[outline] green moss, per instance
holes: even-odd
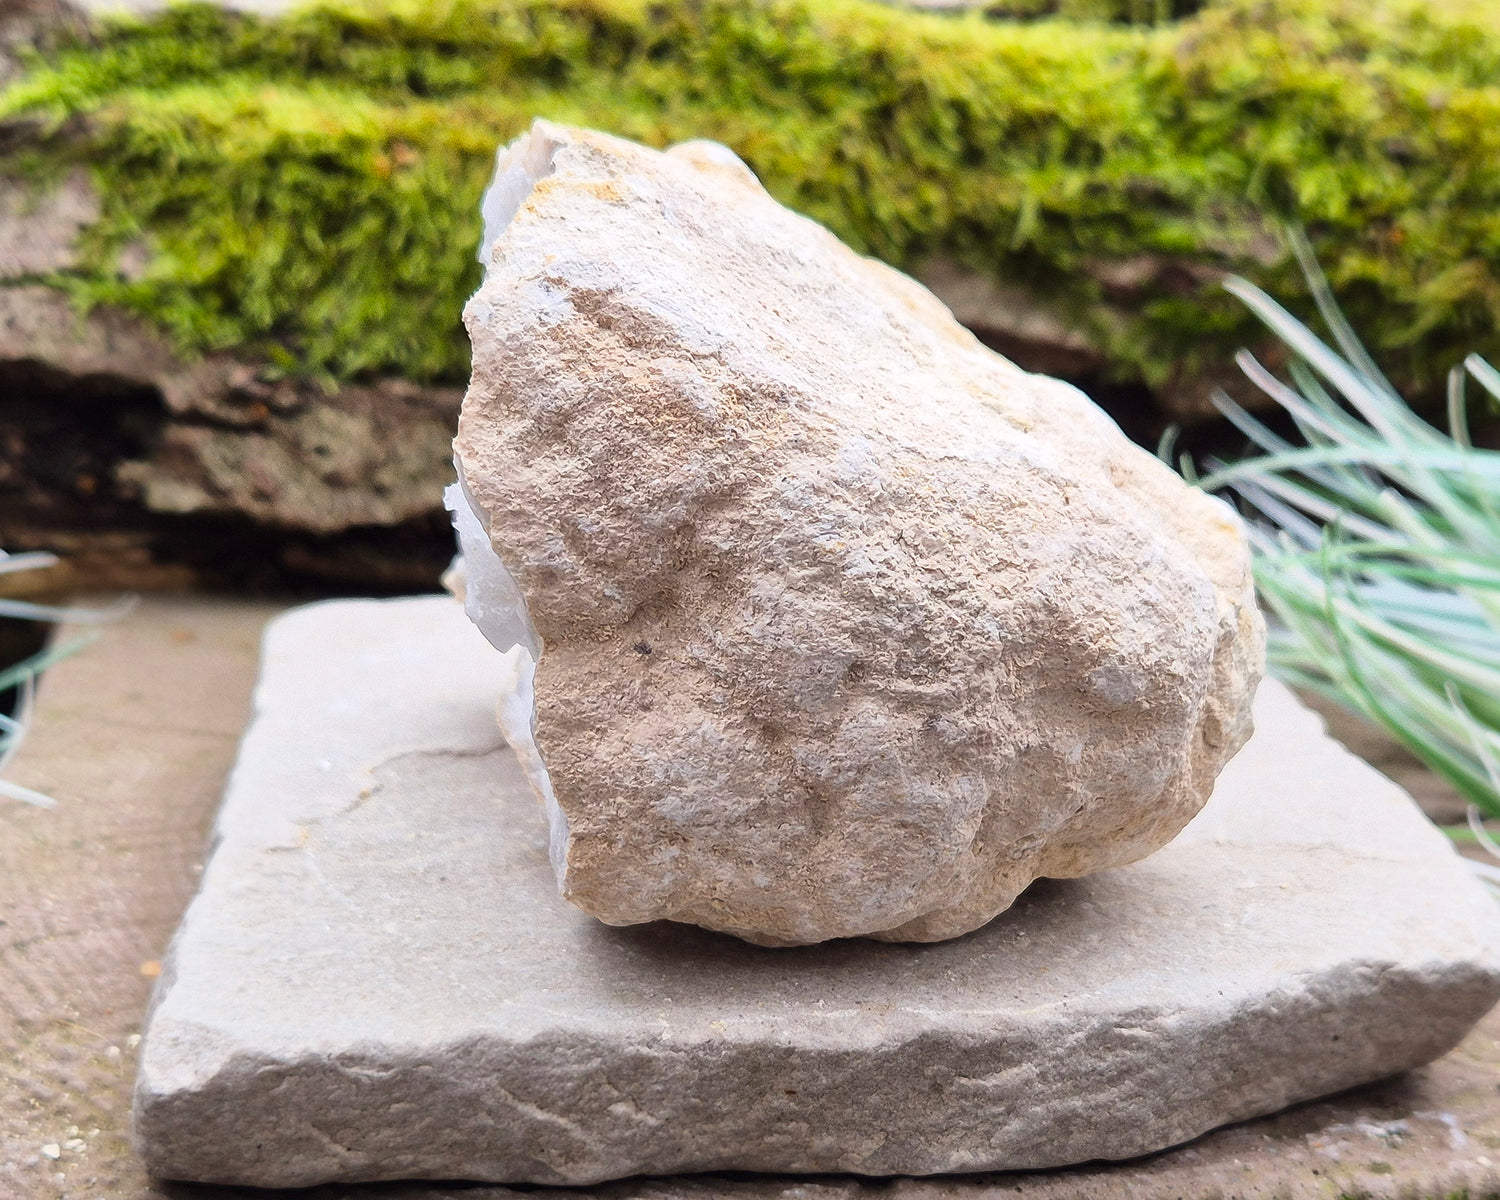
[[[1003,21],[921,15],[852,0],[375,0],[326,4],[272,20],[190,5],[143,22],[121,22],[36,60],[0,99],[0,119],[41,118],[48,161],[88,165],[106,201],[82,268],[51,280],[86,304],[113,302],[154,319],[190,351],[237,348],[269,356],[287,369],[343,377],[384,370],[424,379],[462,379],[468,352],[458,313],[476,281],[477,204],[497,146],[540,114],[657,144],[706,135],[734,146],[781,200],[821,220],[851,244],[904,267],[939,252],[1034,291],[1092,331],[1123,375],[1154,381],[1226,357],[1255,331],[1203,272],[1163,271],[1123,292],[1097,264],[1144,255],[1238,270],[1283,295],[1302,286],[1263,218],[1291,218],[1306,224],[1347,311],[1399,379],[1425,386],[1465,351],[1500,356],[1500,30],[1481,0],[1432,6],[1417,0],[1222,0],[1179,22],[1149,28],[1055,19]],[[144,272],[120,273],[120,251],[142,240],[151,250]]]

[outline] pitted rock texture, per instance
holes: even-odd
[[[1241,526],[1226,506],[1184,485],[1071,386],[1024,372],[983,347],[919,284],[846,248],[821,227],[780,207],[724,148],[696,142],[665,152],[540,122],[502,156],[487,205],[487,279],[465,310],[475,359],[455,447],[468,497],[525,600],[541,651],[535,674],[535,740],[550,779],[531,773],[540,794],[555,793],[553,857],[564,896],[611,925],[674,918],[774,946],[856,935],[930,942],[972,931],[1006,908],[1035,877],[1075,877],[1142,858],[1171,839],[1205,803],[1219,769],[1246,739],[1264,647]]]

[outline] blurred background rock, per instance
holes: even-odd
[[[659,144],[702,135],[734,147],[780,199],[822,221],[848,242],[921,277],[983,341],[1025,366],[1077,382],[1146,446],[1177,422],[1188,450],[1238,448],[1208,401],[1214,386],[1256,404],[1231,360],[1247,344],[1275,365],[1277,349],[1218,284],[1232,270],[1295,302],[1306,291],[1277,223],[1305,226],[1344,308],[1393,378],[1419,404],[1439,404],[1444,370],[1467,352],[1500,352],[1500,18],[1491,4],[1372,0],[1010,0],[897,7],[852,0],[347,0],[277,15],[197,5],[120,21],[45,0],[0,1],[0,546],[58,550],[64,564],[24,585],[33,589],[209,586],[302,591],[409,591],[434,587],[451,543],[439,502],[468,355],[459,310],[476,283],[477,202],[496,148],[539,113]]]

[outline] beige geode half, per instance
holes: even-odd
[[[1187,486],[1068,384],[1025,373],[977,343],[926,290],[776,203],[728,150],[696,142],[662,153],[603,135],[540,123],[503,153],[486,208],[487,278],[466,309],[474,366],[455,444],[464,494],[453,499],[469,526],[469,604],[504,650],[518,687],[501,706],[501,722],[553,816],[553,859],[564,896],[611,925],[673,918],[774,946],[860,935],[917,942],[951,938],[988,922],[1038,876],[1072,877],[1133,861],[1166,844],[1203,805],[1222,765],[1246,740],[1264,646],[1241,525],[1227,506]],[[530,614],[502,615],[518,592]]]

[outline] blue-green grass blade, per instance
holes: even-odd
[[[1343,354],[1371,386],[1378,387],[1396,406],[1404,408],[1404,401],[1383,374],[1347,320],[1337,302],[1305,234],[1300,228],[1293,226],[1287,229],[1288,240],[1309,285],[1315,304]]]
[[[1493,399],[1500,400],[1500,372],[1479,355],[1471,354],[1465,358],[1463,366],[1476,381],[1489,392]]]
[[[36,677],[52,666],[82,649],[96,638],[98,634],[82,634],[57,645],[45,649],[12,666],[0,671],[0,690],[7,690]]]
[[[41,551],[13,554],[0,550],[0,575],[42,569],[54,566],[60,561],[55,555]]]
[[[1230,277],[1224,285],[1253,311],[1261,321],[1312,368],[1322,375],[1381,436],[1391,442],[1413,441],[1430,443],[1437,434],[1414,417],[1407,409],[1338,355],[1285,309],[1254,285],[1237,277]]]
[[[113,622],[130,611],[136,602],[134,597],[126,597],[116,602],[108,608],[100,609],[72,606],[49,605],[10,599],[0,599],[0,618],[6,618],[48,622],[60,624],[95,625]]]

